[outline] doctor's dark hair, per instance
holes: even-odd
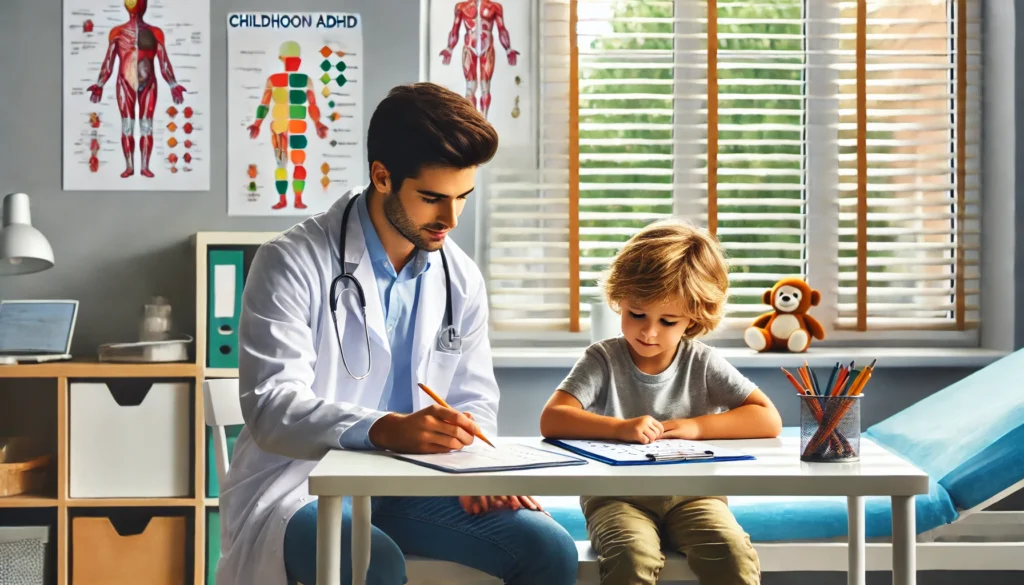
[[[498,133],[467,98],[437,84],[422,82],[395,86],[376,108],[370,120],[367,137],[368,164],[372,170],[372,162],[379,161],[389,171],[394,191],[400,189],[405,179],[417,176],[423,167],[446,167],[460,170],[485,164],[493,158],[498,146]]]

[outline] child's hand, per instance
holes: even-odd
[[[647,415],[620,421],[616,428],[616,438],[625,442],[647,444],[660,438],[665,429],[662,424],[653,417]]]
[[[663,438],[669,439],[700,440],[700,432],[697,422],[692,419],[677,419],[665,421],[664,426]]]

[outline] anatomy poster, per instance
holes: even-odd
[[[63,0],[63,185],[65,190],[144,190],[177,191],[210,190],[210,39],[210,0]]]
[[[427,79],[463,94],[472,101],[499,133],[499,153],[532,152],[535,131],[534,112],[535,81],[532,70],[533,55],[530,31],[536,27],[530,26],[532,1],[524,0],[430,0],[428,38],[425,49],[428,54]]]
[[[234,13],[228,15],[228,215],[285,215],[306,216],[325,211],[337,198],[360,182],[364,172],[362,23],[359,15],[347,13]]]

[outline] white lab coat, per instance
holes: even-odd
[[[356,207],[348,217],[345,262],[364,288],[372,365],[371,374],[359,381],[348,375],[342,362],[328,300],[331,283],[339,273],[339,228],[345,204],[359,190],[345,194],[328,211],[305,220],[259,248],[252,263],[243,294],[239,331],[240,401],[246,424],[238,439],[220,498],[222,553],[217,573],[216,585],[287,585],[282,543],[289,517],[313,498],[308,493],[307,476],[328,449],[339,448],[340,434],[377,409],[392,360],[380,300]],[[483,276],[469,257],[450,239],[444,245],[451,273],[453,319],[463,339],[461,354],[446,353],[437,347],[436,339],[444,320],[445,282],[440,254],[433,252],[420,289],[414,337],[412,384],[423,381],[458,410],[471,412],[485,434],[496,437],[498,394],[487,331],[488,308]],[[343,295],[336,315],[345,345],[345,357],[354,375],[366,372],[366,343],[362,319],[352,294]],[[394,388],[412,393],[415,410],[433,403],[419,388]]]

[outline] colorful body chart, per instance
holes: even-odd
[[[274,215],[307,216],[323,212],[345,192],[357,186],[364,174],[362,62],[362,24],[359,14],[326,13],[233,13],[228,15],[228,214],[233,216]]]
[[[117,190],[202,191],[210,189],[210,97],[209,0],[64,0],[63,35],[63,189],[105,191]]]
[[[533,41],[531,36],[536,18],[531,13],[532,2],[521,0],[429,0],[427,30],[422,49],[426,54],[427,80],[444,86],[467,97],[495,128],[499,135],[498,161],[532,164],[536,154],[535,75]]]

